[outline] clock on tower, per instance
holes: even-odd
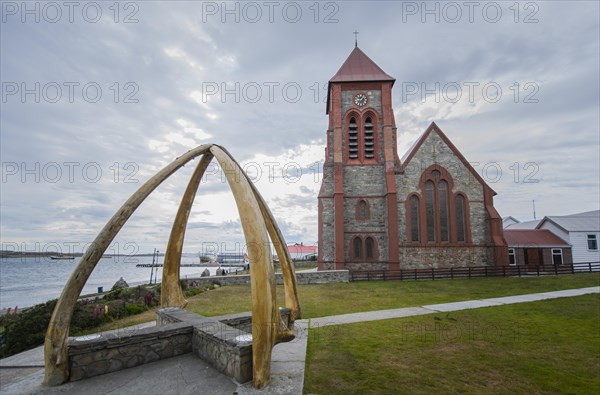
[[[354,102],[357,106],[362,107],[366,105],[368,101],[368,99],[366,95],[361,93],[354,95]]]

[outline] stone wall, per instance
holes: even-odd
[[[322,208],[321,216],[320,220],[322,224],[321,231],[321,236],[320,243],[318,247],[320,256],[323,262],[333,262],[335,259],[335,240],[334,217],[334,201],[333,197],[319,197],[319,203]],[[333,190],[333,176],[330,180],[323,180],[324,186],[330,185]],[[333,264],[327,269],[334,269]],[[328,166],[325,166],[324,172],[328,170]]]
[[[460,160],[436,132],[432,131],[416,153],[402,174],[396,174],[398,202],[399,225],[398,229],[400,250],[400,265],[401,269],[474,266],[493,265],[494,261],[493,249],[491,243],[488,215],[483,203],[484,197],[484,190],[483,186]],[[419,183],[423,172],[433,164],[437,164],[447,170],[450,175],[453,186],[451,192],[455,194],[460,192],[467,196],[469,205],[468,211],[470,224],[471,242],[463,245],[431,246],[414,245],[407,241],[406,209],[405,202],[411,192],[415,192],[421,195],[421,204],[425,203]]]
[[[194,313],[177,308],[162,308],[157,311],[157,325],[179,321],[193,326],[193,334],[191,340],[191,351],[222,373],[227,375],[242,383],[252,379],[252,348],[251,337],[248,337],[249,333],[239,328],[227,325],[215,318],[204,317]]]
[[[296,274],[297,284],[301,285],[310,284],[321,284],[341,282],[348,282],[349,280],[348,270],[324,270],[326,271],[310,272],[298,271]],[[181,279],[187,287],[198,287],[211,285],[217,283],[221,285],[243,285],[250,284],[250,275],[233,275],[190,278]],[[276,280],[277,284],[283,284],[283,277],[281,273],[276,273]]]
[[[69,339],[68,354],[70,373],[70,381],[75,381],[125,369],[192,352],[219,371],[242,383],[252,379],[252,318],[250,313],[237,314],[218,317],[206,317],[177,308],[162,308],[157,311],[157,326],[136,330],[126,330],[119,333],[109,333]],[[280,309],[280,316],[284,324],[289,326],[290,313],[289,309]]]
[[[141,329],[133,331],[124,331],[116,334],[109,333],[96,337],[89,336],[88,341],[83,338],[69,338],[68,351],[70,371],[70,381],[75,381],[132,367],[191,352],[193,328],[190,323],[173,323],[162,327],[154,327]]]
[[[407,269],[444,268],[456,267],[485,266],[489,259],[489,257],[493,252],[491,247],[481,246],[469,246],[461,247],[457,246],[439,247],[432,247],[410,246],[408,247],[400,248],[400,269]]]
[[[252,380],[252,317],[250,313],[244,313],[208,318],[177,308],[164,308],[157,311],[158,323],[184,322],[193,324],[192,348],[193,352],[220,372],[229,376],[241,383]],[[280,315],[283,322],[289,326],[290,309],[279,309]]]

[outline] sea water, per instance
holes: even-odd
[[[58,298],[68,279],[78,264],[80,257],[70,260],[53,260],[47,257],[20,257],[16,258],[0,258],[0,310],[19,307],[19,309]],[[101,258],[82,291],[82,295],[96,293],[99,287],[103,287],[104,291],[110,290],[116,281],[121,277],[130,285],[137,285],[149,282],[152,269],[148,267],[136,267],[137,264],[153,264],[153,256],[121,256]],[[207,267],[211,276],[215,275],[218,267],[213,266],[205,267],[181,267],[180,274],[182,279],[187,278],[199,277]],[[197,256],[182,256],[181,264],[200,264]],[[161,283],[162,267],[154,268],[153,281],[155,276]],[[160,256],[157,262],[162,264],[164,256]],[[236,268],[226,268],[233,272]]]

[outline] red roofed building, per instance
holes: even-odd
[[[288,250],[292,259],[297,260],[307,260],[313,258],[317,253],[317,246],[306,246],[302,244],[296,244],[294,245],[288,245]]]
[[[329,81],[326,113],[329,117],[322,185],[318,196],[319,224],[319,243],[318,260],[319,270],[338,269],[391,270],[417,268],[456,267],[508,264],[508,250],[503,236],[502,219],[494,208],[493,197],[496,193],[490,188],[438,126],[433,122],[401,160],[397,152],[397,131],[392,103],[392,89],[395,79],[386,73],[356,46],[341,67]]]
[[[510,265],[514,265],[525,266],[529,268],[534,268],[541,265],[560,265],[564,264],[568,265],[572,264],[572,248],[568,243],[548,230],[544,229],[504,229],[504,236],[507,242],[509,249],[509,261]]]

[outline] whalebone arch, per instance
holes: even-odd
[[[45,363],[45,374],[44,383],[48,385],[60,385],[69,379],[68,346],[69,328],[76,302],[84,286],[99,260],[124,225],[139,206],[159,185],[187,163],[197,157],[201,158],[193,173],[184,193],[175,217],[165,253],[161,291],[161,307],[183,307],[187,304],[180,285],[180,265],[185,231],[195,196],[205,171],[212,160],[216,159],[226,176],[236,202],[244,233],[250,259],[252,310],[253,385],[259,389],[268,383],[270,375],[271,348],[278,342],[293,339],[292,328],[282,325],[276,302],[275,275],[269,241],[270,237],[280,262],[284,281],[285,297],[285,306],[290,309],[290,322],[300,318],[301,313],[297,295],[296,279],[291,259],[284,238],[263,198],[236,161],[222,146],[208,144],[194,148],[176,159],[157,173],[139,188],[121,207],[106,224],[86,251],[66,284],[56,305],[49,324],[44,345]]]

